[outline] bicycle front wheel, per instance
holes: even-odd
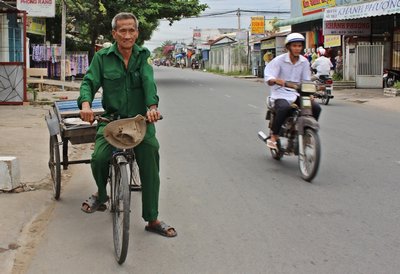
[[[113,174],[111,183],[113,188],[112,195],[113,234],[114,246],[115,253],[116,259],[119,264],[123,264],[126,258],[128,249],[129,241],[130,212],[130,201],[131,195],[129,187],[128,172],[126,163],[113,164],[114,173]]]

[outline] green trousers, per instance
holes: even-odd
[[[160,181],[159,176],[159,144],[155,136],[144,139],[138,146],[134,148],[136,159],[139,169],[140,177],[142,185],[142,216],[145,221],[152,221],[157,219],[158,215],[158,205]],[[107,191],[106,187],[109,170],[109,162],[111,158],[114,147],[107,142],[103,135],[104,126],[99,126],[97,131],[94,151],[92,155],[91,164],[92,172],[98,188],[99,201],[105,201],[107,196]]]

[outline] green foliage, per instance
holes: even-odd
[[[244,71],[234,71],[225,73],[222,69],[208,69],[207,71],[215,74],[231,76],[244,76],[251,75],[251,71],[250,70]]]
[[[32,84],[28,84],[27,88],[27,92],[30,94],[32,94],[32,101],[37,101],[37,95],[38,91],[34,88]]]
[[[400,89],[400,81],[396,81],[393,86],[393,88],[398,89]]]
[[[343,76],[342,73],[337,73],[335,72],[332,76],[333,81],[339,81],[343,80]]]
[[[120,12],[131,12],[136,15],[139,21],[139,37],[137,43],[141,45],[145,41],[150,39],[153,32],[158,26],[160,19],[167,19],[171,24],[185,17],[189,17],[198,15],[208,7],[206,4],[200,4],[200,0],[173,0],[169,1],[161,0],[65,0],[67,4],[67,33],[73,34],[83,43],[88,43],[93,51],[98,35],[103,35],[108,41],[112,41],[111,28],[111,22],[113,17]],[[57,13],[56,17],[48,20],[48,29],[47,36],[58,44],[61,39],[60,35],[61,23],[61,0],[57,0]]]

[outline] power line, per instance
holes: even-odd
[[[276,14],[289,14],[290,12],[290,10],[244,10],[240,9],[241,12],[248,13],[266,13],[271,14],[269,13]],[[198,16],[188,17],[186,18],[192,18],[211,17],[221,15],[231,14],[232,13],[236,14],[237,12],[237,10],[229,10],[231,11],[217,12],[205,14],[202,14]]]
[[[237,10],[232,10],[230,11],[219,12],[204,14],[202,14],[198,16],[185,17],[181,20],[188,19],[206,19],[212,17],[217,18],[221,18],[236,17],[237,15]],[[245,13],[250,14],[248,13],[265,14],[290,14],[290,11],[282,10],[241,10],[240,8],[241,14]],[[167,19],[160,19],[160,21],[170,21]]]

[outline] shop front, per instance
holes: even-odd
[[[15,8],[7,4],[3,1],[0,1],[0,22],[1,26],[0,31],[0,105],[11,104],[22,104],[27,99],[26,92],[26,68],[26,47],[25,34],[26,30],[25,25],[26,17],[26,13]]]
[[[384,68],[400,69],[400,49],[398,45],[400,44],[400,15],[400,0],[380,0],[378,1],[357,3],[353,5],[341,6],[326,9],[324,13],[324,34],[341,35],[341,39],[344,56],[344,80],[354,80],[359,88],[382,88],[382,76]]]
[[[260,45],[260,61],[261,59],[260,65],[258,70],[259,72],[259,77],[264,77],[264,70],[267,63],[277,56],[282,54],[285,53],[285,41],[286,35],[289,33],[280,33],[282,34],[277,34],[268,38],[262,39]]]
[[[255,76],[259,76],[259,70],[261,63],[261,57],[260,53],[261,47],[261,43],[258,39],[258,41],[252,41],[249,43],[250,49],[250,58],[252,73]]]

